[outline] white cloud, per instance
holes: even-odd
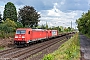
[[[65,0],[62,0],[60,4],[63,5],[65,4]]]
[[[66,13],[61,11],[62,10],[60,10],[55,7],[59,4],[55,3],[53,9],[49,10],[45,10],[40,12],[41,14],[41,16],[40,20],[41,20],[39,24],[41,25],[42,24],[46,24],[46,21],[48,23],[49,27],[52,26],[59,26],[70,27],[71,25],[71,20],[73,24],[72,23],[74,29],[76,25],[75,26],[76,19],[77,19],[81,16],[82,12],[85,12],[83,11],[78,10],[74,11],[71,11]],[[44,15],[44,13],[45,13],[45,14]]]
[[[88,4],[90,4],[90,0],[88,0]]]
[[[81,16],[82,12],[85,12],[80,10],[77,10],[76,11],[74,10],[73,11],[72,10],[68,12],[65,12],[59,9],[63,9],[62,5],[64,5],[65,4],[65,0],[62,0],[61,2],[58,2],[56,3],[56,2],[51,2],[54,3],[54,5],[53,8],[49,10],[41,10],[39,12],[41,14],[41,17],[40,20],[42,20],[39,23],[41,25],[41,24],[46,24],[46,21],[48,23],[49,26],[49,28],[50,26],[64,26],[67,27],[71,25],[70,23],[71,23],[71,20],[73,22],[73,27],[75,27],[75,21],[76,21],[76,19],[78,19]],[[24,5],[16,5],[17,11],[20,11],[17,9],[22,8]],[[2,5],[0,6],[0,10],[2,14],[4,9],[4,6]],[[88,0],[90,4],[90,0]],[[48,3],[49,5],[50,3]],[[41,9],[43,9],[42,7]],[[72,6],[70,5],[70,6]],[[60,7],[58,8],[58,7]],[[47,3],[47,2],[46,3]],[[47,5],[47,4],[46,5]],[[67,6],[68,7],[68,6]]]
[[[3,16],[4,6],[0,6],[0,11]]]

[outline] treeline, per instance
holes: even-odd
[[[80,33],[87,34],[90,36],[90,11],[89,9],[87,13],[83,13],[81,17],[80,18],[76,20],[76,22],[78,25],[78,29]]]
[[[38,22],[40,22],[39,18],[41,17],[39,13],[34,9],[35,8],[31,6],[27,6],[27,5],[22,8],[19,9],[19,11],[17,11],[15,5],[11,2],[9,2],[5,5],[3,13],[3,18],[2,16],[1,18],[2,14],[0,14],[0,37],[6,38],[7,37],[14,37],[14,34],[17,28],[36,28],[45,29],[49,29],[53,30],[51,29],[58,30],[60,32],[65,32],[63,31],[68,32],[70,32],[72,29],[70,27],[66,28],[58,26],[59,27],[48,27],[48,24],[44,25],[40,25],[42,26],[38,25]]]
[[[32,27],[37,27],[38,25],[39,20],[40,22],[39,17],[40,19],[40,14],[38,14],[38,12],[33,8],[35,7],[29,6],[24,6],[22,9],[21,7],[17,13],[17,11],[15,6],[12,2],[8,2],[5,6],[4,8],[3,15],[3,17],[1,13],[0,14],[0,37],[4,37],[3,38],[11,36],[10,37],[12,36],[13,37],[15,32],[17,28],[27,27],[34,28]]]
[[[39,17],[40,19],[40,14],[38,14],[38,12],[33,8],[35,7],[29,6],[24,6],[24,7],[19,9],[18,14],[16,8],[14,4],[10,2],[8,2],[5,6],[3,14],[3,18],[0,19],[4,21],[8,18],[13,21],[15,22],[19,22],[23,24],[22,25],[25,27],[26,26],[31,27],[31,28],[35,26],[36,28],[38,25],[39,20],[40,22]],[[0,16],[1,18],[1,13]]]
[[[54,30],[58,30],[59,33],[64,32],[71,32],[75,30],[70,28],[71,27],[65,28],[67,27],[60,26],[54,27],[56,26],[48,27],[47,23],[46,25],[41,24],[43,25],[35,27],[38,28],[43,29]]]

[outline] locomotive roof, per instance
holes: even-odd
[[[23,30],[30,29],[32,28],[19,28],[16,30]]]
[[[19,28],[16,30],[27,30],[28,29],[40,31],[45,31],[47,29],[37,29],[25,28]]]
[[[45,31],[47,29],[31,29],[34,30],[41,31]]]

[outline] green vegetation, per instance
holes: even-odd
[[[17,28],[23,27],[22,24],[21,24],[18,22],[16,22],[16,23],[8,18],[0,24],[0,37],[3,38],[14,37],[14,32],[15,32]]]
[[[24,27],[27,27],[27,28],[29,27],[32,28],[32,27],[35,27],[38,26],[38,22],[39,22],[40,14],[38,14],[38,12],[36,12],[36,10],[34,9],[34,7],[31,6],[25,6],[23,8],[19,9],[20,11],[18,12],[18,16],[17,16],[17,11],[16,11],[16,8],[13,3],[9,2],[5,5],[5,8],[4,7],[3,20],[1,16],[2,14],[0,13],[0,38],[8,38],[8,37],[14,37],[14,34],[17,28],[22,28],[23,27],[24,28]],[[23,26],[25,26],[23,27]]]
[[[23,8],[19,9],[19,10],[17,14],[16,7],[15,6],[12,2],[8,2],[5,6],[3,16],[3,18],[1,17],[2,15],[0,12],[0,38],[3,38],[14,37],[14,34],[17,28],[36,28],[47,29],[54,30],[58,30],[59,33],[64,32],[71,32],[71,28],[70,27],[66,28],[58,26],[56,27],[52,26],[54,27],[48,27],[48,26],[47,22],[46,25],[39,26],[38,23],[40,21],[39,18],[41,17],[39,13],[33,8],[35,7],[29,6],[24,6]],[[18,14],[18,16],[16,15]]]
[[[78,18],[76,22],[78,25],[78,29],[80,33],[87,34],[90,36],[90,11],[89,9],[87,13],[83,13],[81,17],[79,19]]]
[[[4,50],[4,47],[0,47],[0,50]]]
[[[2,14],[0,12],[0,22],[1,24],[2,16],[1,18]]]
[[[69,28],[71,27],[65,28],[67,27],[60,26],[54,27],[56,26],[50,27],[49,28],[47,24],[45,25],[42,24],[41,26],[37,26],[36,28],[44,29],[53,30],[58,30],[59,33],[65,33],[74,31],[74,29]]]
[[[17,22],[17,13],[16,8],[13,3],[9,2],[5,5],[3,17],[4,22],[8,17],[11,21],[12,20],[16,22]]]
[[[34,7],[30,6],[25,6],[22,8],[18,10],[20,10],[19,13],[19,17],[18,15],[19,21],[23,24],[24,28],[26,24],[27,26],[32,28],[33,27],[35,26],[36,28],[38,25],[39,20],[40,16],[40,13],[39,15],[37,11],[36,13],[36,9],[35,11]]]
[[[60,48],[54,52],[50,54],[43,56],[45,57],[41,60],[80,60],[80,47],[79,43],[80,45],[79,40],[78,34],[75,34],[72,38],[60,46]]]

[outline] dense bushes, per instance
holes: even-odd
[[[80,33],[86,34],[90,35],[90,11],[89,9],[87,13],[83,13],[81,17],[80,18],[76,20],[76,22],[78,25],[78,29]]]
[[[0,38],[7,38],[12,37],[13,39],[15,32],[5,33],[4,31],[0,31]]]
[[[15,32],[17,28],[23,27],[23,25],[21,23],[17,22],[15,22],[11,20],[8,18],[0,24],[0,37],[5,38],[6,37],[10,37],[8,36],[13,37],[14,36],[14,32]]]

